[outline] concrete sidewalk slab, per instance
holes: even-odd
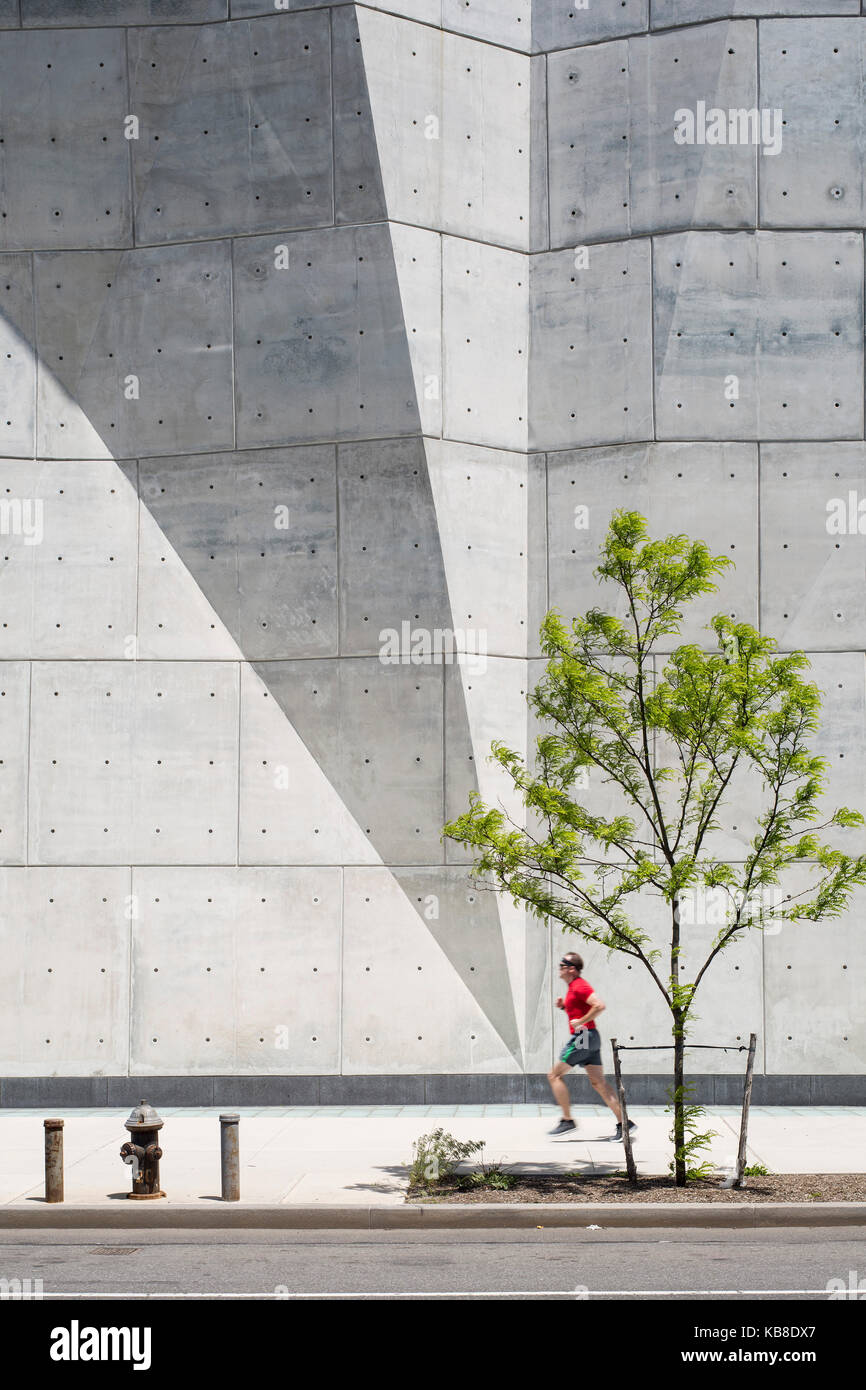
[[[552,1107],[482,1107],[453,1107],[450,1117],[418,1113],[421,1107],[318,1108],[251,1109],[240,1121],[241,1191],[243,1206],[357,1206],[363,1208],[404,1206],[413,1141],[440,1125],[458,1139],[485,1141],[484,1159],[525,1174],[602,1173],[624,1168],[623,1144],[611,1141],[613,1118],[604,1107],[574,1107],[578,1130],[558,1139],[549,1136],[558,1114]],[[866,1172],[866,1108],[808,1111],[756,1106],[750,1117],[748,1160],[777,1173]],[[130,1170],[119,1159],[127,1110],[68,1111],[64,1121],[66,1204],[78,1207],[129,1207]],[[147,1203],[148,1209],[179,1205],[220,1206],[219,1109],[168,1109],[163,1112],[161,1176],[167,1202]],[[0,1209],[18,1206],[43,1207],[43,1111],[0,1112]],[[666,1174],[671,1155],[670,1116],[663,1108],[647,1106],[631,1111],[638,1124],[634,1145],[639,1174]],[[734,1164],[741,1116],[738,1107],[713,1107],[701,1124],[716,1133],[708,1152],[719,1166]]]

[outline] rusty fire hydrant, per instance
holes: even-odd
[[[159,1164],[163,1152],[158,1142],[158,1133],[164,1122],[155,1109],[144,1100],[133,1110],[124,1125],[135,1138],[122,1144],[120,1155],[124,1162],[132,1166],[133,1187],[128,1196],[133,1199],[148,1199],[161,1198],[167,1195],[160,1189]]]

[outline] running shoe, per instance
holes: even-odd
[[[559,1136],[572,1131],[576,1129],[576,1124],[573,1119],[562,1119],[559,1123],[553,1130],[549,1132],[552,1136]]]

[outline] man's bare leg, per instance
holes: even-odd
[[[592,1087],[614,1114],[618,1123],[622,1123],[621,1108],[616,1093],[613,1088],[605,1079],[603,1065],[586,1065],[584,1069]]]
[[[547,1075],[556,1103],[561,1107],[563,1114],[563,1119],[568,1120],[572,1119],[570,1108],[570,1098],[568,1089],[563,1079],[565,1074],[573,1069],[563,1062],[559,1060]]]

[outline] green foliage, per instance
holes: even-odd
[[[483,1157],[485,1145],[483,1141],[460,1141],[441,1127],[421,1137],[413,1144],[413,1160],[410,1170],[409,1181],[412,1188],[432,1188],[454,1176],[459,1165],[479,1155],[479,1170],[460,1177],[460,1185],[469,1188],[481,1187],[496,1190],[509,1190],[517,1184],[519,1177],[504,1170],[502,1164],[497,1162],[485,1162]]]
[[[685,1086],[668,1089],[668,1095],[671,1103],[666,1109],[666,1113],[681,1113],[684,1142],[677,1147],[674,1129],[669,1136],[674,1144],[674,1158],[668,1167],[671,1172],[676,1173],[679,1164],[684,1169],[686,1181],[702,1180],[713,1176],[716,1171],[716,1166],[707,1155],[699,1162],[692,1161],[709,1147],[711,1140],[719,1134],[714,1131],[698,1131],[698,1121],[707,1114],[705,1106],[691,1102],[689,1098],[694,1092],[694,1087]]]
[[[517,1175],[504,1171],[500,1164],[491,1164],[483,1167],[481,1171],[473,1173],[468,1177],[468,1185],[496,1190],[511,1190],[519,1181]]]
[[[745,1167],[742,1174],[749,1177],[760,1176],[765,1176],[769,1175],[769,1171],[763,1164],[754,1164]]]
[[[483,1141],[460,1141],[440,1127],[430,1133],[422,1136],[413,1144],[413,1161],[410,1168],[409,1181],[412,1187],[432,1186],[453,1175],[460,1163],[483,1151]]]

